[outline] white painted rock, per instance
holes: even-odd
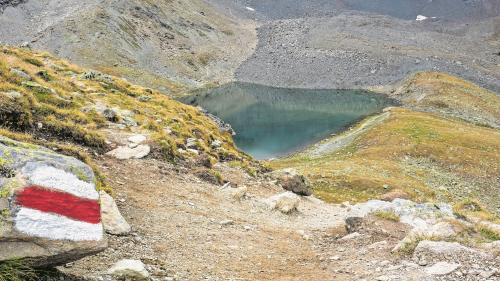
[[[446,275],[451,273],[455,270],[461,266],[457,263],[439,262],[427,268],[426,267],[425,271],[427,274],[434,275]]]
[[[131,232],[131,228],[130,226],[121,214],[113,198],[105,192],[101,190],[100,194],[101,202],[101,211],[102,221],[104,228],[106,232],[115,235],[125,235]]]
[[[60,155],[50,150],[41,147],[14,141],[0,136],[0,158],[3,164],[0,179],[0,261],[16,258],[30,258],[33,266],[51,266],[64,264],[101,251],[107,246],[102,227],[98,193],[94,183],[95,179],[91,168],[75,158]]]
[[[108,273],[114,276],[121,278],[128,278],[145,279],[149,278],[149,274],[145,267],[145,265],[139,260],[123,259],[114,264],[108,271]]]
[[[126,146],[120,146],[117,148],[113,150],[106,153],[106,155],[114,157],[121,160],[134,159],[138,159],[143,158],[149,154],[150,152],[150,146],[148,145],[139,145],[133,148]]]
[[[287,214],[297,210],[298,207],[300,202],[300,197],[297,195],[291,192],[285,192],[273,196],[268,199],[268,204],[271,209],[279,210],[281,212]]]

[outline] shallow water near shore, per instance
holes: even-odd
[[[268,159],[287,155],[329,136],[340,132],[355,122],[366,116],[379,112],[385,107],[392,104],[391,100],[381,95],[361,90],[321,90],[277,88],[254,84],[234,82],[214,89],[206,90],[182,99],[184,103],[202,107],[231,125],[236,133],[234,139],[237,146],[244,151],[257,159]]]

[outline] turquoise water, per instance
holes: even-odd
[[[391,103],[387,98],[370,92],[358,90],[325,90],[291,89],[276,88],[253,84],[235,82],[213,89],[201,92],[181,100],[185,103],[202,107],[231,125],[236,133],[234,139],[237,146],[242,150],[258,159],[266,159],[278,157],[289,154],[327,137],[333,133],[338,133],[354,122],[365,116],[378,112]]]

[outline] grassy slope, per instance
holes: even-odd
[[[432,72],[419,72],[406,79],[393,95],[400,100],[407,107],[421,111],[429,111],[439,113],[443,115],[456,117],[479,125],[500,128],[500,100],[496,94],[472,83],[444,73]]]
[[[444,111],[433,113],[419,112],[407,109],[393,108],[389,117],[383,122],[364,132],[345,148],[316,157],[307,151],[286,159],[279,160],[271,163],[275,168],[294,167],[310,177],[315,187],[315,194],[329,202],[360,201],[375,198],[407,197],[418,201],[439,199],[456,202],[471,198],[477,198],[492,211],[498,211],[497,207],[500,197],[498,190],[500,179],[500,130],[472,124],[451,116],[457,116]],[[406,97],[414,95],[416,88],[427,91],[427,97],[417,102],[423,107],[425,103],[441,102],[461,112],[474,108],[481,109],[469,111],[480,116],[482,112],[497,117],[500,110],[499,99],[494,94],[469,83],[447,75],[432,73],[420,73],[405,83],[407,87],[400,89]],[[412,107],[409,102],[402,99],[404,106]]]
[[[210,157],[212,161],[234,159],[247,163],[250,159],[236,149],[229,134],[220,132],[216,124],[196,109],[173,100],[159,92],[131,84],[122,79],[108,76],[91,79],[84,78],[85,70],[48,54],[7,47],[3,47],[0,51],[0,134],[19,140],[43,144],[50,147],[56,147],[65,153],[78,156],[88,162],[92,162],[86,152],[90,150],[96,153],[102,153],[108,150],[106,146],[108,122],[103,115],[92,108],[96,104],[132,111],[141,131],[151,135],[154,155],[171,160],[187,157],[178,153],[177,148],[183,146],[188,138],[198,138],[200,151]],[[32,82],[12,72],[14,68],[23,71],[31,77]],[[216,139],[222,141],[222,149],[215,150],[210,147],[211,142]],[[11,90],[22,94],[17,98],[8,97]],[[85,107],[88,111],[84,112]]]

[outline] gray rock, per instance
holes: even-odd
[[[233,225],[234,223],[234,221],[229,219],[221,221],[220,220],[219,224],[224,226],[229,225]]]
[[[119,278],[123,278],[127,279],[134,278],[141,280],[149,279],[149,274],[144,265],[140,260],[122,259],[113,265],[108,271],[108,273],[114,276]]]
[[[116,109],[110,108],[108,108],[103,111],[103,115],[107,120],[112,122],[116,122],[120,119],[118,113]]]
[[[19,69],[16,68],[12,68],[11,67],[10,72],[19,77],[23,79],[31,81],[32,79],[30,75],[23,71]]]
[[[456,242],[432,241],[425,240],[420,242],[414,250],[413,259],[420,264],[422,260],[426,263],[430,261],[444,261],[442,260],[454,261],[458,260],[460,257],[464,256],[487,257],[487,254],[481,252],[471,248],[462,245]]]
[[[449,274],[461,266],[457,263],[439,262],[431,266],[426,268],[425,271],[427,274],[434,275],[445,275]]]
[[[142,102],[147,102],[151,100],[152,98],[150,96],[144,95],[142,95],[138,97],[138,100]]]
[[[53,89],[46,87],[43,86],[38,83],[30,81],[26,81],[22,83],[23,86],[27,88],[40,93],[49,94],[56,94],[56,91]]]
[[[273,176],[277,179],[279,184],[286,190],[290,191],[296,194],[306,196],[310,196],[312,193],[311,186],[307,178],[302,175],[298,174],[298,172],[294,169],[283,169],[285,170],[280,170],[273,172]]]
[[[91,168],[75,158],[61,155],[42,147],[14,141],[0,136],[0,157],[2,161],[0,179],[0,226],[0,261],[18,258],[28,258],[34,267],[61,265],[104,250],[107,245],[101,222],[100,212],[95,212],[99,205],[99,194],[95,188],[95,178]],[[84,199],[87,205],[80,205],[84,201],[68,205],[67,200],[54,200],[54,193],[79,199]],[[81,210],[77,215],[70,212],[61,212],[58,210],[70,210],[78,206]],[[46,211],[46,206],[55,207],[53,211]],[[47,190],[51,190],[50,196],[44,196]]]
[[[81,79],[89,80],[93,80],[103,82],[108,83],[112,82],[112,77],[108,75],[94,70],[91,70],[86,72],[81,75]]]
[[[120,146],[113,150],[106,153],[106,155],[114,157],[121,160],[132,159],[138,159],[143,158],[149,154],[151,149],[149,145],[137,145],[139,146],[133,148],[126,146]]]
[[[104,228],[105,232],[115,235],[125,235],[131,233],[131,227],[123,217],[120,212],[113,198],[105,192],[101,190],[100,194],[101,204],[101,211],[102,221]]]
[[[132,143],[139,144],[147,140],[146,136],[142,135],[133,135],[128,138],[128,141]]]
[[[186,148],[197,148],[198,144],[197,146],[197,139],[193,138],[190,138],[186,139]]]
[[[0,92],[0,94],[5,96],[8,97],[8,98],[13,100],[18,99],[22,97],[22,94],[16,91],[10,91],[8,92]]]
[[[268,206],[272,209],[277,210],[285,214],[289,214],[295,211],[297,211],[300,201],[300,197],[295,194],[291,192],[285,192],[273,196],[271,197],[267,200]]]
[[[211,143],[211,147],[214,148],[219,148],[222,144],[223,143],[219,140],[215,140]]]

